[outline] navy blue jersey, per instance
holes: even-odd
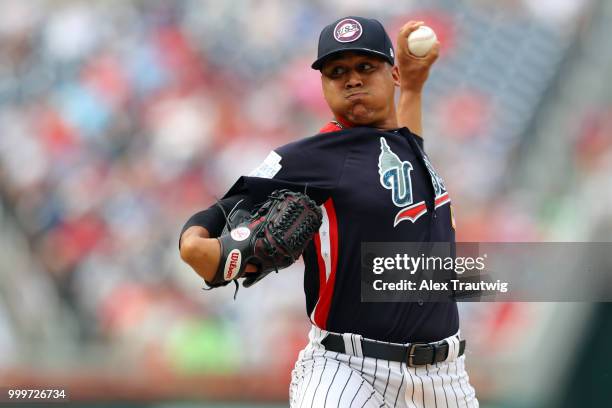
[[[304,286],[307,312],[312,322],[322,329],[342,333],[356,333],[372,339],[395,342],[436,341],[456,333],[459,325],[456,303],[361,303],[360,252],[362,242],[454,242],[455,236],[449,195],[442,179],[435,171],[424,152],[422,139],[404,128],[385,131],[363,127],[358,127],[318,135],[300,140],[275,149],[261,166],[248,177],[241,178],[226,196],[246,192],[260,200],[274,188],[286,186],[299,190],[304,190],[322,205],[324,218],[322,226],[303,255],[305,265]]]

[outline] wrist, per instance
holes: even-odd
[[[420,97],[422,96],[423,86],[424,84],[419,85],[411,84],[405,84],[400,85],[400,96],[411,97]]]

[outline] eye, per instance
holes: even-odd
[[[346,68],[341,66],[335,66],[331,68],[329,72],[329,76],[334,77],[338,77],[346,73]]]
[[[359,63],[357,67],[360,72],[368,72],[375,68],[374,65],[369,62],[361,62],[363,63]]]

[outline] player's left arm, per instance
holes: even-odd
[[[422,92],[426,81],[429,75],[430,69],[439,56],[440,42],[436,43],[427,55],[423,57],[416,57],[409,52],[407,41],[408,36],[424,23],[422,22],[410,21],[403,26],[400,30],[397,38],[396,51],[397,52],[396,63],[399,70],[400,82],[400,93],[397,111],[397,117],[399,126],[405,126],[413,133],[423,137],[422,116]]]
[[[221,199],[207,209],[192,215],[182,228],[179,241],[179,249],[182,260],[207,282],[213,281],[221,258],[221,248],[218,239],[226,224],[227,218],[234,210],[239,209],[252,210],[253,204],[248,196],[243,194],[239,194]],[[258,271],[256,267],[248,265],[245,271],[250,272]]]

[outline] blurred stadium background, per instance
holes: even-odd
[[[305,345],[307,326],[299,265],[233,297],[233,287],[203,293],[201,280],[180,261],[176,245],[181,226],[192,213],[213,203],[240,174],[250,171],[275,146],[315,133],[330,117],[320,93],[318,74],[310,69],[320,28],[334,19],[348,14],[367,15],[383,20],[393,39],[402,23],[416,17],[436,30],[444,48],[427,85],[424,112],[426,146],[453,196],[460,241],[610,241],[612,229],[612,2],[605,0],[442,0],[425,2],[413,0],[112,1],[8,0],[0,2],[0,387],[64,387],[75,402],[100,406],[286,406],[289,373],[299,350]],[[612,312],[610,305],[579,303],[462,304],[462,332],[469,342],[468,369],[483,407],[610,407]]]

